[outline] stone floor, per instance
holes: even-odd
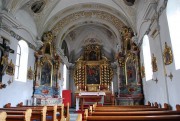
[[[75,113],[75,108],[70,108],[70,121],[76,121],[77,117],[78,117],[78,113]]]

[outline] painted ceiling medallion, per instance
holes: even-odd
[[[31,7],[31,10],[35,13],[40,13],[43,9],[45,6],[45,2],[43,0],[39,0],[39,1],[34,2]]]

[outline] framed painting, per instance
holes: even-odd
[[[34,76],[33,71],[31,68],[31,65],[30,68],[28,70],[27,74],[27,78],[30,80],[32,80]]]
[[[129,53],[128,57],[126,58],[125,67],[126,82],[126,85],[130,84],[134,84],[138,82],[138,77],[139,79],[137,72],[138,74],[138,67],[137,69],[138,65],[137,67],[138,61],[137,60],[137,56],[133,55],[134,54]]]
[[[101,80],[100,82],[100,66],[98,65],[86,65],[86,84],[100,84]]]
[[[52,86],[52,73],[53,67],[51,62],[47,61],[43,63],[41,69],[41,81],[40,85]]]

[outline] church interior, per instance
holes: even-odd
[[[107,121],[120,120],[118,121],[129,120],[161,120],[174,121],[180,119],[180,96],[178,96],[180,81],[180,57],[178,52],[180,51],[179,33],[180,29],[180,0],[0,0],[0,121],[64,121],[96,121],[100,120]]]

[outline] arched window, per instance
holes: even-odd
[[[151,80],[153,75],[152,68],[151,59],[151,55],[150,48],[149,39],[147,35],[145,35],[143,39],[143,46],[142,44],[143,48],[143,55],[144,61],[145,73],[146,81]]]
[[[28,47],[27,43],[23,40],[20,40],[18,43],[16,56],[16,60],[15,73],[15,80],[17,81],[26,82],[27,76],[27,71],[28,55]]]
[[[180,69],[180,58],[179,53],[180,49],[179,45],[180,47],[180,42],[179,40],[180,36],[179,31],[180,33],[180,1],[178,0],[168,0],[167,9],[167,18],[168,22],[169,30],[171,41],[174,58],[175,66],[176,69]]]
[[[66,89],[67,77],[67,68],[65,64],[63,66],[63,89]]]

